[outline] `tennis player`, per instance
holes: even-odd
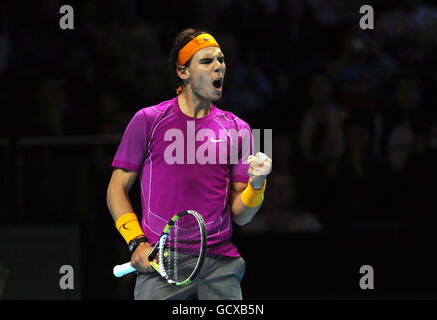
[[[250,222],[262,205],[267,175],[271,172],[272,160],[268,157],[263,160],[250,154],[252,149],[244,145],[244,141],[252,143],[251,131],[248,124],[230,112],[218,109],[213,103],[221,98],[226,70],[224,55],[219,45],[212,35],[202,30],[186,29],[177,35],[170,55],[178,80],[177,96],[170,100],[139,110],[131,120],[125,131],[112,164],[114,168],[107,192],[107,203],[117,228],[125,240],[132,254],[131,263],[138,272],[134,295],[135,299],[243,299],[240,284],[245,271],[245,262],[232,242],[232,220],[240,227]],[[197,211],[204,217],[208,236],[208,250],[204,265],[198,277],[190,285],[179,287],[167,283],[149,264],[148,254],[161,235],[163,227],[174,214],[189,209]],[[142,210],[141,223],[134,212],[129,196],[129,189],[140,175]],[[217,151],[214,158],[212,151],[208,156],[209,162],[199,161],[199,150]],[[238,161],[232,161],[232,150],[237,145]],[[238,137],[233,136],[227,132],[239,132]]]

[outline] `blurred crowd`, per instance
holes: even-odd
[[[233,112],[258,129],[273,128],[273,153],[274,165],[263,210],[247,228],[247,232],[345,230],[389,228],[427,228],[437,225],[434,213],[437,208],[432,186],[437,177],[435,162],[437,155],[437,114],[435,110],[437,83],[437,7],[432,1],[420,0],[359,1],[355,0],[258,0],[186,1],[172,0],[156,2],[134,0],[122,1],[70,1],[74,11],[74,30],[60,30],[59,25],[61,1],[38,1],[26,2],[6,0],[0,3],[0,104],[2,108],[1,137],[16,139],[20,137],[121,133],[136,110],[175,97],[176,76],[168,66],[168,56],[174,37],[184,28],[199,25],[215,35],[226,57],[227,69],[223,99],[216,104]],[[115,149],[86,152],[80,164],[84,166],[91,161],[94,172],[108,168]],[[375,13],[374,30],[361,30],[359,8],[364,4],[372,5]],[[108,178],[106,169],[100,171],[102,182],[95,188],[103,188]]]

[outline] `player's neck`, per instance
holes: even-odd
[[[188,90],[183,90],[178,97],[178,103],[180,108],[183,113],[193,118],[201,118],[206,116],[210,113],[212,105],[211,106],[211,101],[201,99],[192,92]]]

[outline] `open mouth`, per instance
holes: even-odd
[[[218,78],[214,80],[212,84],[213,84],[213,86],[217,89],[221,89],[223,85],[223,78]]]

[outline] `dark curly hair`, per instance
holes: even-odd
[[[178,54],[181,49],[190,41],[201,34],[208,33],[210,32],[200,28],[189,28],[180,32],[176,37],[169,55],[169,64],[172,71],[176,71],[178,67]],[[183,85],[183,81],[180,77],[176,75],[177,87]],[[190,58],[185,64],[184,67],[189,67],[191,60]]]

